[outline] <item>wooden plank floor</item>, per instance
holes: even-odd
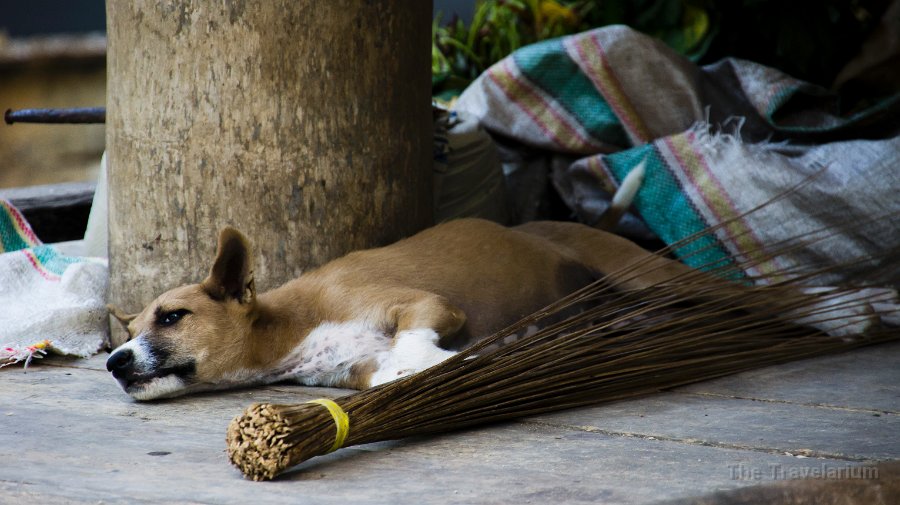
[[[253,401],[297,402],[317,397],[341,395],[342,391],[282,385],[149,403],[136,403],[121,392],[104,368],[105,354],[86,360],[47,359],[28,368],[8,367],[0,370],[0,503],[332,503],[336,504],[419,503],[652,503],[900,457],[900,343],[773,367],[634,400],[563,412],[441,436],[382,443],[343,450],[303,464],[274,482],[248,482],[227,462],[223,434],[228,421]]]

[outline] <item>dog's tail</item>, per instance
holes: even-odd
[[[613,196],[610,205],[597,224],[596,227],[602,230],[609,231],[613,231],[616,227],[623,215],[627,212],[643,182],[645,174],[646,159],[642,161],[628,173]]]

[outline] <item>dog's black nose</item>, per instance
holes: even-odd
[[[105,365],[108,371],[112,372],[114,377],[118,378],[125,375],[131,368],[134,361],[134,357],[132,351],[129,349],[123,349],[112,354]]]

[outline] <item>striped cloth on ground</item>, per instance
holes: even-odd
[[[867,225],[847,228],[838,238],[802,247],[771,260],[751,264],[738,275],[765,276],[801,265],[837,264],[859,256],[875,256],[900,246],[900,197],[900,95],[890,96],[869,108],[843,116],[837,95],[750,61],[728,59],[700,68],[655,39],[619,25],[543,42],[519,50],[486,71],[461,96],[455,107],[478,117],[490,132],[546,152],[557,159],[574,158],[575,162],[558,164],[550,176],[565,202],[582,222],[596,223],[605,207],[596,200],[608,199],[631,169],[646,158],[647,175],[633,205],[650,229],[669,245],[724,223],[716,232],[675,251],[686,263],[696,267],[725,264],[758,256],[759,251],[829,226],[857,222]],[[853,277],[855,270],[849,267],[819,279],[820,284]],[[802,183],[803,187],[750,215],[743,214]]]
[[[84,357],[90,356],[99,350],[107,340],[107,327],[105,303],[107,276],[106,261],[99,259],[70,257],[59,253],[54,247],[42,244],[20,212],[8,201],[0,199],[0,367],[22,361],[27,365],[32,359],[50,351],[62,354]]]

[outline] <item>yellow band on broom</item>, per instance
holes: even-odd
[[[349,418],[347,414],[338,404],[331,400],[322,398],[305,402],[321,405],[328,409],[334,420],[336,428],[335,442],[328,452],[332,452],[342,447],[349,433]]]

